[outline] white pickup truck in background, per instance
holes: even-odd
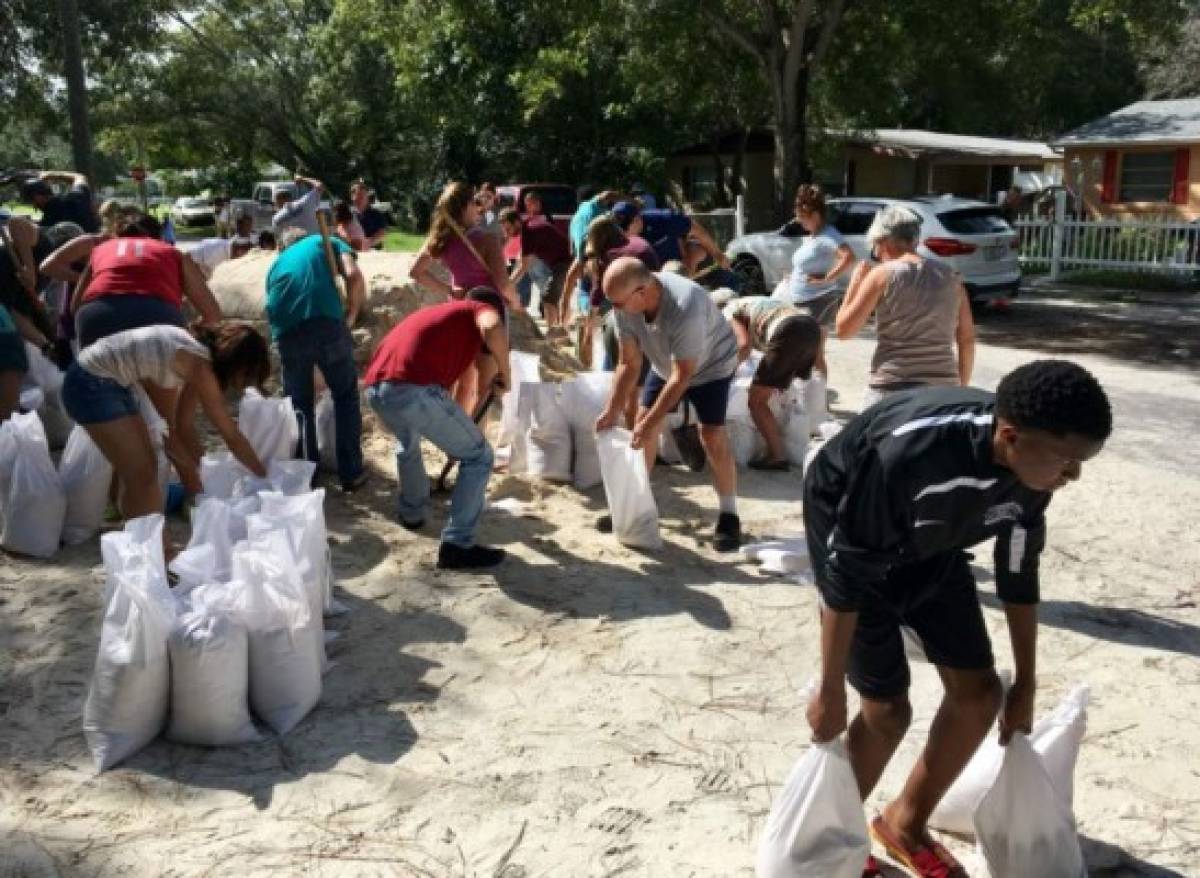
[[[263,181],[255,184],[251,199],[231,199],[231,212],[234,217],[243,214],[253,217],[253,231],[269,230],[273,228],[272,220],[277,210],[275,203],[276,192],[284,191],[288,193],[289,200],[295,200],[308,191],[308,186],[299,186],[293,181]],[[332,225],[332,205],[328,198],[323,198],[320,203],[320,208]]]

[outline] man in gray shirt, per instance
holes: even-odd
[[[290,227],[302,228],[307,234],[319,234],[320,230],[317,218],[323,186],[322,181],[297,175],[294,179],[298,192],[300,184],[307,184],[310,188],[305,194],[291,201],[286,190],[276,191],[275,204],[277,210],[272,221],[277,235]]]
[[[597,432],[614,427],[636,385],[644,355],[653,367],[646,380],[632,434],[632,446],[644,451],[648,469],[652,468],[666,417],[684,397],[692,405],[700,425],[698,430],[712,470],[720,507],[714,542],[717,551],[736,551],[740,542],[740,523],[736,509],[736,471],[725,424],[729,390],[737,365],[737,344],[732,330],[705,289],[681,276],[670,273],[652,273],[637,258],[623,257],[614,261],[603,274],[604,294],[617,312],[616,325],[621,350],[611,397],[596,423]],[[601,529],[612,521],[600,520]]]

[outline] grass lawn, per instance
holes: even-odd
[[[1176,275],[1155,273],[1097,269],[1072,271],[1064,274],[1060,282],[1065,285],[1117,289],[1124,291],[1183,293],[1194,293],[1197,289],[1197,283],[1190,273],[1183,273]]]
[[[391,252],[415,252],[419,250],[425,240],[425,236],[392,229],[385,234],[383,250]]]

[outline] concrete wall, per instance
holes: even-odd
[[[1078,158],[1082,164],[1084,200],[1088,214],[1095,216],[1131,216],[1168,214],[1187,221],[1200,218],[1200,143],[1189,148],[1188,200],[1185,204],[1158,202],[1103,202],[1101,196],[1103,184],[1103,170],[1106,148],[1066,148],[1064,155],[1064,172],[1063,181],[1071,191],[1075,192],[1076,184],[1073,160]],[[1119,153],[1114,196],[1120,197],[1120,159],[1126,153],[1168,151],[1179,147],[1162,145],[1131,148],[1112,147]]]

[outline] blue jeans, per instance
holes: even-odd
[[[400,489],[398,512],[403,521],[412,523],[424,520],[429,506],[430,485],[421,455],[421,438],[425,437],[446,454],[459,460],[459,471],[451,499],[450,514],[442,533],[442,541],[464,547],[474,545],[475,532],[483,509],[486,488],[493,466],[493,450],[471,419],[441,386],[382,382],[367,388],[367,400],[371,407],[397,438],[396,461]]]
[[[339,479],[344,483],[355,480],[363,471],[361,439],[362,424],[357,372],[353,356],[353,344],[349,329],[344,322],[327,318],[311,318],[277,338],[284,391],[291,399],[297,414],[301,432],[299,455],[319,464],[314,408],[313,368],[318,367],[331,392],[334,405],[336,436],[336,454]]]

